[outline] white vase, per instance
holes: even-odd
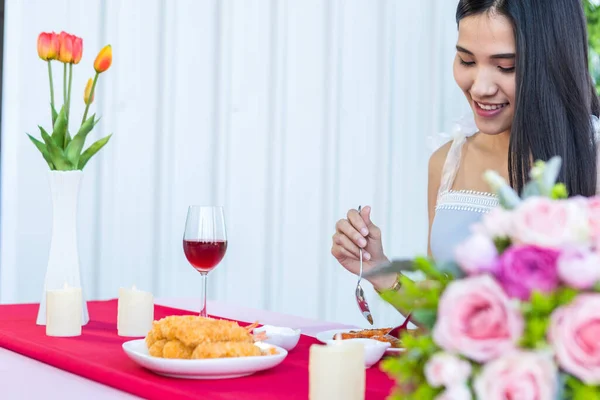
[[[80,268],[77,235],[77,211],[80,184],[83,176],[83,171],[49,171],[49,177],[53,208],[53,214],[52,235],[48,262],[43,291],[37,318],[37,325],[46,325],[46,290],[54,290],[63,288],[65,284],[71,287],[81,287]],[[83,295],[82,320],[83,325],[87,324],[89,317],[85,295]]]

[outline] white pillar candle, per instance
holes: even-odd
[[[141,337],[146,336],[151,329],[154,318],[154,309],[153,296],[151,293],[139,290],[134,285],[131,289],[125,288],[119,288],[117,327],[119,336],[134,337]]]
[[[309,400],[364,400],[366,375],[364,356],[364,345],[360,343],[355,343],[341,340],[329,345],[314,345],[310,346],[309,369]]]
[[[46,334],[49,336],[68,337],[81,335],[82,317],[82,292],[81,288],[75,287],[70,287],[65,283],[63,289],[51,290],[46,290]]]

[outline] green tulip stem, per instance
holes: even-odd
[[[51,114],[53,109],[54,111],[54,95],[53,82],[53,78],[51,66],[51,61],[49,60],[47,61],[48,67],[49,81],[50,87],[51,107]],[[54,118],[52,118],[52,125],[54,128]]]

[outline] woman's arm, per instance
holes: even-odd
[[[428,218],[429,222],[428,237],[428,243],[427,250],[430,257],[432,256],[430,242],[431,229],[435,213],[435,208],[437,200],[438,190],[440,185],[443,167],[449,150],[451,145],[451,141],[434,152],[429,159],[428,168]],[[401,314],[406,315],[410,314],[410,310],[407,310],[395,307]],[[419,328],[423,328],[421,325],[413,321]],[[376,290],[381,290],[381,288],[376,288]],[[397,285],[396,288],[400,289]]]
[[[435,208],[437,201],[438,192],[441,182],[443,167],[449,150],[451,146],[452,142],[448,142],[433,153],[429,159],[428,170],[428,219],[429,223],[428,234],[428,244],[427,248],[428,256],[432,258],[431,245],[431,230],[435,214]]]

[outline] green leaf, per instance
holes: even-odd
[[[538,291],[533,291],[531,298],[532,311],[537,314],[546,315],[551,313],[554,309],[556,305],[554,295],[542,293]]]
[[[40,131],[45,143],[47,148],[53,164],[57,170],[62,170],[64,171],[69,170],[73,170],[71,165],[64,154],[63,150],[59,147],[45,130],[40,126],[39,127]],[[59,119],[60,121],[60,114]]]
[[[62,106],[60,111],[56,119],[53,132],[52,134],[52,138],[55,144],[61,149],[65,149],[65,136],[67,129],[67,125],[66,112],[64,106]]]
[[[538,183],[535,181],[530,181],[525,185],[523,189],[522,196],[520,196],[524,199],[531,197],[536,197],[541,195],[541,194]]]
[[[597,387],[587,386],[581,386],[573,390],[573,400],[596,400],[600,399],[600,392]]]
[[[78,166],[81,171],[85,166],[91,157],[92,157],[108,142],[112,135],[111,134],[101,139],[100,139],[91,145],[81,156],[79,160],[79,164]]]
[[[511,242],[510,238],[506,237],[498,237],[494,239],[494,243],[497,249],[498,253],[498,254],[502,254],[511,244]]]
[[[79,159],[81,155],[82,150],[84,146],[86,138],[89,132],[93,129],[94,125],[95,113],[83,123],[78,132],[75,136],[70,142],[66,150],[66,155],[70,162],[74,165],[79,165]]]
[[[541,187],[542,194],[546,196],[550,196],[553,188],[559,175],[562,164],[562,158],[558,156],[553,156],[550,160],[546,162],[542,177],[539,183]]]
[[[578,291],[574,289],[564,287],[566,288],[561,288],[557,293],[557,297],[556,302],[558,306],[566,305],[570,303],[577,295]]]
[[[460,267],[456,262],[447,262],[443,264],[442,264],[440,268],[439,267],[440,272],[445,273],[450,275],[448,276],[454,279],[460,279],[465,278],[466,274]],[[451,280],[453,279],[448,279]]]
[[[32,136],[28,134],[27,134],[30,139],[37,148],[41,153],[51,170],[55,170],[52,160],[48,151],[45,144],[36,139]]]
[[[437,314],[436,310],[416,310],[412,312],[411,320],[412,319],[427,328],[431,330],[434,326],[437,318]]]
[[[417,266],[415,261],[411,259],[402,259],[400,260],[394,260],[388,263],[377,267],[363,274],[363,278],[372,277],[394,273],[400,273],[409,271],[413,271],[417,270]]]
[[[53,104],[51,104],[52,120],[52,126],[54,126],[57,118],[58,117],[58,113],[57,113],[55,108]]]
[[[566,185],[563,183],[557,183],[552,189],[550,196],[552,199],[556,200],[563,199],[567,199],[568,197],[568,191]]]

